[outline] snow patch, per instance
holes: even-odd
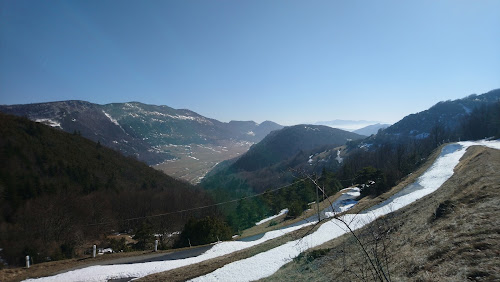
[[[280,246],[248,258],[228,264],[207,275],[196,278],[191,281],[248,281],[257,280],[271,275],[284,265],[291,261],[301,253],[309,249],[327,242],[348,232],[347,227],[335,218],[324,223],[313,233],[298,240],[292,241]],[[315,221],[265,233],[262,238],[252,241],[233,241],[217,243],[210,249],[199,256],[176,260],[120,265],[97,265],[62,273],[54,276],[25,280],[29,281],[102,281],[125,278],[140,277],[196,263],[245,249],[315,223]],[[453,170],[468,147],[475,145],[487,146],[491,148],[500,149],[500,141],[487,141],[483,140],[475,142],[470,141],[451,144],[444,147],[441,153],[432,166],[413,183],[409,185],[382,203],[360,214],[347,214],[340,217],[344,222],[348,222],[351,229],[356,230],[384,215],[401,208],[435,191],[447,180],[453,175]],[[359,194],[359,188],[349,188],[342,190],[346,196],[353,197]],[[342,207],[346,207],[353,204],[346,201]],[[328,211],[331,215],[335,215],[335,211]]]
[[[102,111],[107,118],[113,123],[116,125],[121,127],[117,120],[113,118],[112,117],[112,116],[107,113],[104,110]]]
[[[289,242],[273,249],[258,254],[252,257],[228,264],[207,275],[196,278],[190,281],[252,281],[267,277],[273,274],[284,265],[290,262],[302,252],[331,240],[349,232],[346,226],[337,219],[332,219],[319,227],[317,231],[301,239]],[[474,142],[461,142],[444,147],[441,154],[430,168],[412,184],[402,190],[379,205],[361,214],[347,214],[340,217],[342,221],[348,223],[351,230],[356,230],[373,221],[377,218],[399,209],[435,191],[447,180],[453,175],[453,170],[469,146],[476,145],[482,145],[500,150],[500,141],[483,141]],[[245,269],[244,273],[240,269]]]
[[[49,126],[54,127],[58,127],[62,129],[60,122],[55,121],[50,119],[36,119],[35,122],[42,123]]]
[[[343,161],[343,158],[340,157],[340,152],[341,154],[340,148],[337,152],[337,157],[335,158],[340,165]]]
[[[313,222],[268,232],[259,239],[252,241],[227,241],[214,244],[212,248],[199,256],[182,259],[130,264],[102,265],[97,265],[62,273],[52,276],[24,280],[27,281],[59,281],[63,282],[72,281],[106,281],[114,279],[131,278],[143,277],[155,273],[166,271],[184,266],[193,264],[217,257],[222,256],[244,249],[254,246],[275,238],[280,237],[286,234],[315,223]]]
[[[256,223],[255,224],[255,225],[259,225],[263,223],[267,222],[274,219],[287,213],[288,213],[289,210],[286,208],[287,209],[283,209],[276,215],[271,216],[267,218],[263,219],[260,221]]]

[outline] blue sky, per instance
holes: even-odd
[[[98,103],[137,101],[193,110],[203,115],[221,120],[272,120],[285,125],[337,119],[358,119],[394,122],[409,114],[424,110],[441,100],[461,98],[473,93],[480,94],[500,87],[500,1],[334,1],[201,1],[114,1],[49,1],[0,0],[0,104],[18,104],[77,99]]]

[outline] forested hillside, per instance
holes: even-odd
[[[0,105],[0,111],[19,116],[25,116],[32,120],[41,122],[70,133],[77,132],[83,136],[96,142],[100,141],[103,145],[119,151],[126,155],[131,155],[151,165],[160,163],[178,157],[169,150],[168,145],[188,145],[193,144],[211,146],[220,145],[227,146],[232,142],[260,142],[270,131],[282,128],[282,126],[270,121],[259,124],[252,121],[233,121],[226,123],[200,115],[187,109],[176,109],[163,105],[151,105],[137,102],[121,103],[114,103],[102,105],[76,100],[18,105]]]
[[[363,136],[343,130],[320,125],[297,125],[288,127],[281,130],[272,132],[260,142],[252,147],[249,151],[235,162],[234,168],[248,171],[254,171],[262,168],[267,167],[291,158],[303,151],[308,151],[325,145],[334,146],[339,146],[345,144],[348,140],[361,139]]]
[[[206,205],[212,203],[211,198],[204,191],[195,188],[189,184],[172,178],[130,157],[125,157],[119,153],[75,134],[70,134],[24,118],[0,114],[0,204],[1,208],[0,227],[0,244],[3,248],[2,257],[11,263],[15,263],[28,253],[37,261],[73,256],[77,249],[111,231],[135,230],[143,226],[143,217]],[[173,232],[181,230],[188,217],[195,215],[185,213],[148,219],[148,227],[155,233]],[[204,210],[202,214],[207,215],[211,212]]]
[[[500,101],[500,89],[496,89],[480,95],[473,94],[461,99],[444,101],[438,103],[427,110],[415,114],[411,114],[384,130],[384,134],[391,135],[391,138],[396,139],[399,137],[412,137],[418,139],[423,139],[427,137],[438,128],[441,130],[449,132],[457,132],[461,130],[463,126],[463,121],[469,117],[473,111]]]
[[[486,138],[500,138],[500,100],[495,100],[490,96],[500,94],[499,91],[492,91],[484,95],[472,97],[477,97],[477,101],[482,101],[477,107],[470,109],[470,112],[462,114],[453,121],[455,126],[450,127],[448,121],[444,120],[433,124],[428,133],[422,136],[417,136],[405,133],[407,127],[401,128],[410,118],[406,118],[385,130],[381,130],[377,135],[358,141],[348,143],[348,155],[338,173],[339,178],[344,180],[342,184],[347,185],[354,183],[364,183],[371,179],[377,183],[364,191],[364,195],[378,195],[394,185],[403,177],[414,171],[419,165],[423,163],[433,150],[443,143],[464,140],[474,140]],[[409,115],[416,124],[423,124],[426,119],[427,114]],[[439,103],[430,109],[437,116],[444,116],[445,112],[441,114],[436,109],[442,107],[443,103]],[[461,104],[463,100],[457,100],[453,102],[444,102],[452,105]],[[414,119],[419,116],[422,120],[418,122]],[[469,96],[465,101],[469,101],[471,96]]]
[[[348,141],[362,138],[363,136],[353,133],[320,125],[296,125],[272,132],[257,144],[251,147],[249,151],[236,160],[227,161],[221,164],[201,182],[201,186],[210,191],[217,201],[224,201],[265,192],[286,185],[294,183],[291,187],[275,193],[267,193],[262,197],[254,198],[241,201],[231,206],[222,207],[222,211],[226,214],[229,222],[235,231],[241,230],[248,227],[266,215],[274,213],[284,208],[289,208],[291,217],[300,215],[303,210],[307,209],[307,203],[314,200],[315,191],[312,183],[305,181],[295,181],[297,177],[301,179],[303,173],[322,175],[323,182],[331,193],[342,187],[335,178],[323,169],[327,167],[331,170],[340,166],[340,162],[334,159],[333,155],[334,148],[343,145]],[[325,152],[330,152],[323,160],[320,155]],[[317,160],[314,164],[312,159],[315,155]]]

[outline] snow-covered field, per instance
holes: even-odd
[[[197,278],[191,281],[248,281],[255,280],[269,276],[276,272],[279,268],[297,257],[300,253],[347,233],[347,227],[337,219],[333,219],[319,226],[317,231],[299,240],[293,241],[246,259],[231,263],[211,273]],[[413,183],[382,203],[363,213],[355,215],[349,214],[342,217],[343,221],[349,223],[349,227],[354,230],[360,228],[381,216],[403,207],[435,191],[448,179],[453,175],[453,170],[469,146],[480,145],[500,149],[500,141],[482,141],[472,142],[468,141],[447,145],[443,150],[432,166]],[[120,265],[93,266],[64,273],[49,277],[41,278],[35,281],[105,281],[111,279],[115,279],[131,277],[140,277],[192,264],[247,248],[315,223],[311,222],[306,224],[268,232],[260,239],[248,242],[238,241],[223,242],[216,245],[200,256],[177,260]]]

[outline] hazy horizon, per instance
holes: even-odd
[[[233,120],[273,121],[285,125],[335,120],[373,120],[393,124],[407,115],[425,110],[440,101],[458,99],[473,94],[481,94],[500,87],[500,1],[382,1],[378,2],[360,1],[216,1],[146,1],[10,1],[0,0],[0,104],[21,104],[70,100],[83,100],[99,104],[136,101],[194,111],[204,116],[226,122]]]

